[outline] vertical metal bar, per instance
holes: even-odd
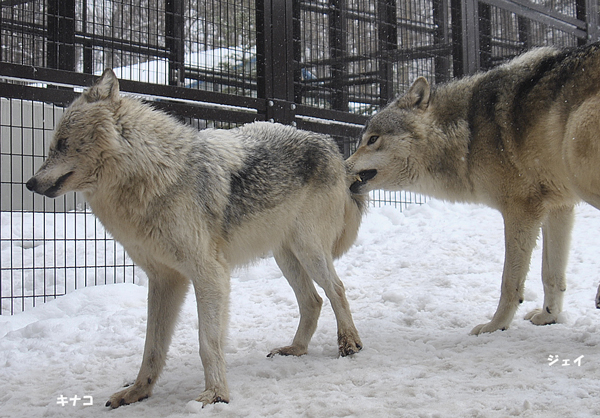
[[[329,0],[329,45],[330,57],[333,63],[330,67],[331,69],[331,85],[332,89],[331,98],[331,107],[337,110],[348,111],[348,104],[349,100],[347,83],[348,77],[348,73],[346,60],[347,54],[347,44],[346,39],[347,33],[346,0]]]
[[[271,7],[272,19],[271,17],[273,35],[270,37],[273,44],[272,54],[272,60],[273,70],[272,74],[274,83],[273,90],[274,98],[289,101],[293,101],[293,44],[292,46],[293,37],[292,28],[293,30],[292,0],[277,0],[271,2]]]
[[[587,26],[587,30],[588,34],[587,41],[590,43],[598,41],[600,37],[600,27],[599,29],[600,21],[599,11],[600,6],[597,0],[586,0],[586,14],[585,12]]]
[[[478,53],[479,49],[478,22],[478,15],[477,0],[451,0],[452,8],[452,29],[453,45],[454,67],[454,76],[457,77],[475,73],[480,67]]]
[[[272,60],[272,46],[271,37],[272,33],[270,29],[272,16],[270,12],[271,8],[271,0],[256,0],[256,34],[257,38],[256,42],[257,48],[257,97],[265,99],[272,97],[272,91],[273,85],[269,82],[272,78],[272,69],[269,64]]]
[[[598,2],[595,0],[576,0],[576,17],[580,20],[586,22],[586,29],[587,35],[586,39],[578,38],[578,45],[586,45],[584,44],[597,41],[600,34],[598,26],[599,23],[598,18]]]
[[[477,6],[479,2],[476,0],[464,0],[464,9],[465,13],[464,15],[466,24],[464,29],[466,32],[466,42],[462,45],[466,47],[467,58],[466,63],[467,67],[466,68],[468,74],[473,74],[481,68],[479,57],[479,21],[478,8]]]
[[[257,0],[256,4],[257,22],[257,71],[258,97],[265,99],[267,105],[265,119],[286,124],[292,123],[295,117],[294,90],[293,0]]]
[[[587,0],[576,0],[575,4],[576,10],[576,18],[580,20],[585,21],[587,20],[586,15],[587,4]],[[586,44],[588,40],[586,37],[586,39],[578,38],[577,41],[578,46],[581,46]]]
[[[71,71],[75,71],[75,0],[48,0],[48,6],[47,29],[47,67]]]
[[[89,74],[93,74],[93,41],[90,40],[94,37],[92,33],[88,33],[88,27],[87,0],[82,0],[82,21],[81,23],[82,27],[82,31],[84,34],[84,39],[82,47],[83,49],[83,72]]]
[[[449,18],[448,12],[449,2],[448,0],[433,0],[433,19],[435,27],[434,34],[434,45],[441,47],[436,54],[434,61],[434,71],[436,83],[443,83],[451,78],[449,58],[446,54],[447,49],[446,48],[450,43]]]
[[[492,68],[492,49],[491,42],[492,38],[491,15],[491,8],[488,4],[478,3],[478,9],[479,17],[478,21],[479,25],[479,68],[486,70]]]
[[[5,48],[4,44],[3,43],[2,26],[3,28],[2,22],[3,10],[3,6],[0,2],[0,62],[5,61],[5,58],[3,52]],[[0,316],[2,313],[2,306],[1,285],[0,288]],[[9,49],[9,48],[8,44],[6,47],[7,53]]]
[[[518,34],[519,42],[521,46],[519,53],[528,50],[531,46],[531,22],[529,19],[519,16],[517,18]]]
[[[300,64],[302,60],[302,45],[301,22],[301,14],[300,1],[293,1],[292,7],[293,21],[292,25],[293,59],[294,68],[293,72],[294,94],[294,103],[301,104],[302,102],[303,91],[302,84],[302,71],[300,67]]]
[[[166,36],[165,41],[168,52],[169,66],[168,81],[169,85],[180,86],[184,84],[185,72],[185,66],[184,21],[184,15],[183,0],[166,0],[165,7],[165,22]]]
[[[59,17],[58,14],[58,8],[61,0],[48,0],[47,7],[47,28],[46,65],[50,68],[57,68],[58,64],[58,26]]]
[[[380,87],[380,104],[381,108],[394,99],[395,94],[394,83],[394,60],[392,59],[394,52],[398,47],[396,0],[379,0],[377,4],[378,40],[379,57],[378,62],[378,79]]]
[[[451,16],[452,38],[453,76],[456,77],[462,77],[465,73],[464,63],[465,59],[463,45],[463,31],[462,0],[451,0]]]

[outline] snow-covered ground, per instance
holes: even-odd
[[[540,278],[541,248],[535,250],[524,301],[509,331],[470,337],[471,327],[490,320],[498,302],[503,255],[502,219],[497,212],[481,206],[450,204],[434,200],[401,212],[391,207],[372,208],[364,220],[357,242],[337,264],[365,348],[351,358],[337,358],[335,319],[327,301],[307,356],[265,358],[270,349],[290,342],[297,324],[298,313],[294,295],[271,258],[233,272],[229,336],[226,352],[231,403],[199,407],[193,400],[203,389],[203,372],[198,352],[196,311],[193,299],[188,297],[175,333],[164,372],[149,399],[111,411],[103,406],[110,395],[136,376],[141,359],[146,321],[146,288],[132,283],[83,288],[14,316],[0,316],[0,417],[9,417],[273,417],[590,417],[600,414],[600,353],[600,313],[593,304],[600,275],[600,213],[585,204],[578,207],[569,267],[565,311],[556,325],[537,327],[522,319],[523,315],[542,304],[543,294]]]

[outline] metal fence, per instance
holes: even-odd
[[[138,95],[197,127],[229,127],[257,120],[271,120],[333,135],[346,156],[351,153],[364,121],[422,74],[437,83],[493,66],[536,45],[574,46],[597,39],[598,0],[193,0],[2,0],[0,18],[0,133],[1,253],[0,314],[12,314],[82,286],[93,284],[143,280],[143,275],[95,220],[80,197],[74,194],[52,201],[25,191],[24,184],[42,162],[56,122],[65,108],[107,66],[115,69],[124,92]],[[411,194],[374,193],[373,204],[393,204],[401,208],[421,198]]]

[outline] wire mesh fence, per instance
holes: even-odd
[[[124,93],[137,95],[200,129],[208,127],[228,128],[256,120],[271,120],[333,135],[345,156],[351,155],[366,119],[406,89],[417,76],[425,76],[435,84],[496,65],[532,47],[542,45],[575,46],[597,39],[598,4],[589,0],[406,0],[47,0],[14,0],[0,3],[0,118],[1,255],[0,314],[12,314],[81,287],[103,283],[144,281],[145,277],[90,213],[81,197],[74,193],[52,201],[29,193],[23,185],[44,159],[53,130],[65,107],[108,66],[117,72]],[[412,193],[375,191],[371,203],[402,208],[425,199]]]
[[[35,196],[22,186],[42,162],[55,125],[64,110],[56,106],[29,100],[0,98],[1,168],[2,172],[0,226],[1,258],[0,271],[1,284],[0,293],[1,310],[3,314],[18,312],[77,288],[104,283],[133,281],[134,267],[120,246],[113,241],[86,207],[81,198],[72,193],[60,199],[50,200]]]

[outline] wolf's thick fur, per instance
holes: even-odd
[[[545,294],[543,308],[525,316],[537,325],[554,323],[561,311],[566,287],[565,273],[575,204],[583,199],[600,210],[600,45],[596,43],[585,47],[563,50],[544,48],[533,50],[495,69],[431,89],[424,77],[417,79],[408,92],[383,109],[367,123],[357,150],[347,161],[351,175],[356,176],[351,191],[364,193],[371,189],[410,190],[449,200],[483,203],[499,210],[503,214],[505,229],[505,259],[500,302],[491,322],[474,327],[472,334],[508,328],[523,297],[524,283],[540,227],[543,233],[543,255],[542,276]]]
[[[365,202],[364,197],[351,195],[344,162],[334,142],[327,137],[277,124],[255,123],[231,130],[195,130],[137,100],[120,96],[117,78],[108,69],[99,80],[67,109],[56,131],[47,159],[26,185],[31,190],[53,198],[69,191],[82,191],[95,214],[107,229],[125,248],[131,257],[149,276],[147,335],[141,368],[134,385],[111,396],[106,406],[116,407],[148,398],[162,370],[176,319],[189,283],[193,285],[198,306],[200,353],[205,373],[205,391],[196,399],[204,404],[229,401],[223,350],[227,326],[230,269],[271,251],[296,295],[300,310],[300,324],[291,345],[273,350],[270,354],[303,355],[315,330],[322,303],[313,281],[321,286],[330,300],[337,319],[339,351],[342,356],[358,353],[362,345],[353,321],[342,283],[334,270],[333,259],[344,253],[355,240]]]

